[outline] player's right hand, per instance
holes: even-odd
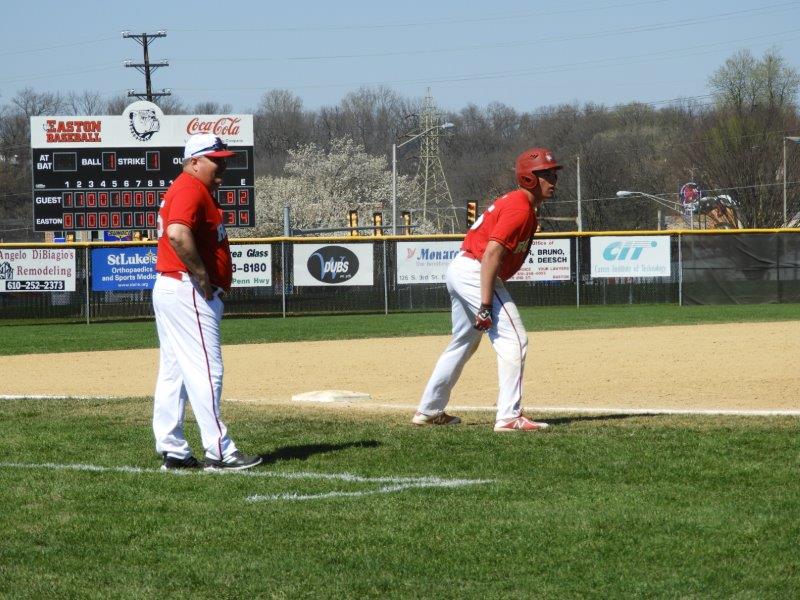
[[[482,304],[476,316],[474,327],[476,329],[483,332],[487,331],[491,328],[493,323],[491,310],[492,306],[489,304]]]
[[[201,276],[194,275],[198,286],[203,295],[206,300],[210,300],[213,298],[214,290],[213,286],[211,285],[209,277],[207,273],[205,273]]]

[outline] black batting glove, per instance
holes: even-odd
[[[491,310],[493,305],[489,304],[482,304],[476,316],[474,328],[480,331],[484,332],[490,329],[493,323]]]

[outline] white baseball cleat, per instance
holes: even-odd
[[[547,423],[533,421],[523,416],[518,417],[507,421],[496,421],[494,428],[494,432],[525,431],[537,431],[549,428]]]
[[[433,425],[456,425],[462,422],[459,417],[450,415],[442,411],[433,415],[426,415],[417,411],[412,419],[412,424],[420,426]]]
[[[236,471],[248,469],[261,464],[263,460],[261,456],[252,456],[244,454],[238,450],[220,460],[218,460],[206,457],[206,462],[205,471]]]

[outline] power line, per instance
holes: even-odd
[[[650,32],[666,29],[703,26],[710,22],[718,24],[722,21],[745,17],[752,18],[753,13],[768,13],[778,9],[785,10],[788,5],[795,9],[799,8],[797,2],[791,2],[752,9],[725,12],[701,17],[695,17],[665,22],[571,35],[489,44],[472,45],[435,49],[413,50],[401,50],[388,52],[345,54],[334,54],[299,56],[290,56],[281,58],[269,57],[226,57],[192,58],[176,59],[186,62],[226,62],[230,61],[247,62],[311,61],[404,56],[471,51],[483,51],[491,49],[513,48],[533,46],[607,37],[612,37],[636,33]]]
[[[91,40],[82,41],[35,48],[0,51],[0,57],[25,54],[29,54],[46,51],[93,44],[118,39],[115,37],[104,37]]]
[[[71,76],[112,70],[120,68],[118,64],[110,65],[107,64],[70,70],[61,70],[47,73],[19,76],[3,80],[0,80],[0,83],[6,84],[13,83],[23,83],[29,81],[43,79],[52,79],[58,77],[71,77]]]
[[[580,8],[563,10],[537,11],[518,13],[506,13],[494,16],[482,16],[462,18],[445,17],[421,21],[393,22],[378,24],[352,25],[342,26],[306,26],[284,27],[216,28],[190,29],[175,27],[170,27],[171,31],[192,33],[197,32],[210,32],[217,33],[222,32],[243,33],[252,32],[257,33],[264,32],[273,33],[284,32],[288,33],[303,32],[325,32],[367,30],[400,29],[419,27],[438,27],[444,25],[459,25],[473,23],[484,24],[491,21],[516,21],[526,18],[534,18],[539,20],[543,17],[602,11],[619,8],[629,8],[642,5],[663,4],[669,0],[651,0],[647,1],[620,3],[601,6],[591,5],[587,8]]]
[[[533,41],[519,41],[488,45],[477,45],[429,50],[414,50],[395,52],[345,55],[291,56],[282,58],[234,57],[218,58],[220,57],[176,59],[186,62],[227,62],[231,61],[244,62],[305,61],[350,58],[400,56],[447,52],[454,52],[535,45],[601,37],[606,37],[681,26],[701,25],[710,20],[717,22],[721,19],[748,16],[751,12],[797,5],[796,1],[752,9],[717,14],[702,18],[695,18],[591,33],[540,39]],[[66,71],[62,70],[32,75],[28,74],[0,81],[6,83],[58,76],[68,76],[113,68],[106,65],[98,65],[79,70]],[[89,44],[109,40],[115,38],[100,38],[96,40],[40,48],[27,51],[13,51],[0,53],[0,56]],[[135,38],[144,46],[147,40],[143,38],[165,37],[166,33],[162,31],[156,34],[132,35],[123,31],[123,37]],[[168,66],[167,60],[160,63],[151,63],[152,71],[161,66]],[[770,33],[765,37],[773,37],[780,34]],[[145,66],[131,64],[130,66]]]
[[[774,32],[728,41],[723,41],[682,48],[678,51],[672,48],[661,51],[613,57],[541,67],[451,76],[394,81],[362,82],[316,84],[272,86],[268,88],[317,89],[324,88],[414,84],[471,82],[492,79],[514,78],[535,73],[541,74],[557,72],[593,69],[603,67],[617,67],[654,61],[697,56],[701,53],[713,53],[728,46],[740,46],[742,42],[753,41],[768,38],[770,46],[777,41],[776,37],[797,33],[800,29],[792,29],[779,32]],[[107,70],[114,68],[104,65],[77,70],[53,72],[21,76],[0,81],[0,83],[11,83],[39,79],[74,75]],[[251,91],[260,91],[268,89],[261,86],[235,87],[227,86],[223,88],[174,88],[182,91],[193,92],[216,92],[222,90]],[[213,60],[224,61],[270,61],[275,59],[246,58],[202,59],[205,63]],[[151,72],[161,66],[168,66],[168,60],[160,63],[151,63]],[[142,70],[148,65],[130,63],[125,66],[134,66]],[[612,31],[595,35],[611,35],[616,32]],[[283,60],[299,60],[301,57],[290,57]],[[184,62],[192,62],[199,59],[184,59]],[[791,37],[782,41],[792,41],[798,37]],[[618,35],[625,30],[615,30]]]
[[[712,188],[704,189],[703,192],[712,192],[716,193],[720,192],[759,189],[762,188],[783,186],[782,182],[776,183],[769,183],[730,187]],[[623,197],[611,196],[612,197],[590,198],[582,198],[580,203],[611,201],[619,202],[624,201],[647,201],[646,197],[631,196],[627,197]],[[564,204],[575,205],[576,199],[570,200],[547,200],[546,205]],[[670,197],[676,197],[680,194],[676,192],[659,192],[650,194],[659,197],[665,196]],[[800,184],[800,181],[787,181],[787,186]]]
[[[569,14],[595,12],[621,8],[628,8],[666,3],[670,0],[649,0],[645,1],[611,4],[566,10],[548,11],[535,11],[513,14],[505,13],[493,16],[489,15],[458,19],[446,17],[424,21],[376,24],[356,25],[334,27],[326,26],[312,27],[304,26],[300,27],[230,28],[191,29],[175,27],[169,27],[171,31],[184,33],[207,32],[289,32],[312,31],[318,32],[331,31],[344,31],[398,28],[406,28],[474,23],[482,24],[492,21],[505,21],[510,20],[517,21],[523,18],[534,18],[539,19],[544,16],[553,16]],[[118,39],[114,37],[103,37],[94,39],[48,46],[0,51],[0,57],[5,56],[28,54],[98,43]]]
[[[316,89],[338,87],[356,87],[390,85],[398,85],[484,81],[493,79],[516,78],[535,74],[540,75],[550,73],[591,69],[603,67],[617,67],[685,57],[694,57],[698,55],[717,52],[727,46],[740,47],[742,42],[769,38],[769,46],[774,44],[777,36],[800,32],[800,29],[791,29],[783,32],[766,34],[728,41],[717,42],[682,48],[678,51],[672,48],[662,51],[568,63],[557,65],[540,66],[521,69],[428,78],[419,78],[403,80],[385,80],[381,81],[295,85],[274,85],[269,88],[260,86],[213,88],[176,88],[184,91],[211,92],[220,90],[255,91],[278,88],[307,89]],[[794,37],[783,41],[790,41],[798,38]]]

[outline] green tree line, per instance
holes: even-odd
[[[480,211],[495,197],[514,186],[513,158],[531,144],[551,147],[564,166],[557,197],[541,209],[545,230],[572,230],[576,226],[578,161],[580,156],[581,204],[584,230],[655,229],[659,204],[644,197],[617,198],[617,190],[641,191],[675,203],[681,184],[695,180],[708,195],[729,195],[736,204],[743,227],[775,227],[783,224],[783,147],[786,138],[800,135],[800,121],[797,104],[800,76],[775,49],[757,57],[745,50],[732,55],[708,79],[708,87],[700,95],[657,105],[634,102],[615,106],[590,103],[535,107],[523,112],[500,103],[443,111],[441,118],[454,124],[441,139],[441,160],[456,207],[477,200]],[[268,90],[252,111],[254,115],[259,234],[282,232],[280,206],[288,203],[305,228],[345,225],[347,208],[388,211],[390,200],[391,146],[414,134],[423,99],[406,98],[390,88],[363,88],[347,94],[338,104],[313,110],[305,108],[301,97],[289,90]],[[123,96],[107,99],[94,92],[51,93],[25,88],[0,105],[0,239],[38,239],[31,228],[32,214],[29,116],[120,114],[130,100]],[[418,145],[410,144],[398,156],[398,196],[403,207],[413,208]],[[800,146],[790,141],[786,154],[787,210],[789,218],[800,210]],[[165,114],[207,114],[232,112],[232,106],[212,101],[189,106],[174,96],[158,101]],[[431,223],[420,223],[421,230],[431,230]]]

